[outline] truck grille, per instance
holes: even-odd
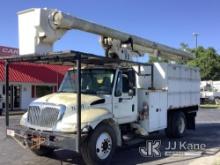
[[[32,125],[37,126],[43,127],[50,128],[54,127],[56,125],[59,114],[59,108],[53,107],[47,107],[33,106],[29,106],[28,113],[28,123]]]

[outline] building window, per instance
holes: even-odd
[[[32,86],[32,98],[36,98],[44,96],[48,94],[53,93],[53,86],[42,86],[38,85],[36,86]]]

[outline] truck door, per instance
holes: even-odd
[[[114,115],[117,119],[119,123],[125,123],[135,121],[137,118],[137,100],[135,82],[135,74],[133,70],[131,69],[129,70],[122,70],[118,71],[118,72],[115,84],[115,90],[113,94],[113,111]]]

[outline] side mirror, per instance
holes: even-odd
[[[128,94],[130,96],[134,96],[135,94],[135,93],[134,89],[129,89]]]

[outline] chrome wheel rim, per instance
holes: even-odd
[[[183,133],[185,129],[185,123],[184,118],[181,117],[180,119],[178,128],[180,133],[183,134]]]
[[[107,158],[109,156],[112,149],[112,139],[110,135],[106,132],[103,133],[102,132],[98,138],[97,137],[96,148],[96,153],[98,157],[98,158],[102,160]]]

